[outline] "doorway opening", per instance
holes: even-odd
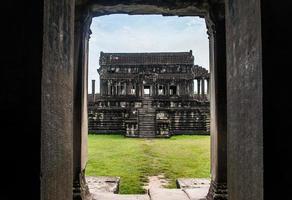
[[[150,86],[148,85],[144,85],[144,96],[150,96]]]
[[[161,182],[166,181],[165,187],[177,188],[176,180],[183,177],[196,178],[210,178],[210,147],[209,124],[209,102],[207,98],[195,99],[193,79],[203,76],[209,78],[208,66],[209,62],[208,41],[205,20],[193,17],[133,16],[114,15],[106,17],[121,17],[121,19],[112,22],[107,25],[103,23],[103,17],[93,18],[91,39],[94,43],[100,37],[95,47],[90,45],[89,55],[93,54],[94,59],[89,58],[89,66],[92,62],[95,69],[100,65],[97,71],[100,77],[94,75],[94,80],[98,77],[100,84],[100,98],[90,104],[94,114],[89,117],[89,131],[93,133],[89,135],[89,159],[86,170],[87,176],[117,176],[121,178],[120,193],[144,193],[148,183],[152,181]],[[144,23],[145,27],[133,29],[128,25],[121,25],[121,21],[128,21],[132,24],[140,26]],[[167,27],[164,33],[155,34],[156,27]],[[105,157],[98,157],[99,163],[94,156],[98,154],[100,150]],[[183,149],[187,149],[191,157],[184,157]],[[123,154],[127,154],[128,162],[121,158]],[[110,39],[106,38],[110,31],[114,37]],[[106,153],[107,148],[118,157]],[[197,147],[202,154],[197,154],[193,149]],[[95,148],[104,143],[103,150]],[[131,173],[126,174],[127,168],[131,168]],[[178,162],[172,164],[173,156]],[[158,138],[171,138],[164,140],[155,140]],[[134,144],[133,151],[127,149]],[[120,26],[121,32],[114,33]],[[143,100],[143,95],[151,98]],[[120,45],[125,45],[125,49],[121,49]],[[145,29],[151,27],[150,32]],[[147,184],[143,188],[140,184]],[[170,27],[176,27],[175,31]],[[157,21],[163,22],[158,25]],[[196,39],[195,35],[200,35]],[[105,105],[100,107],[95,105]]]

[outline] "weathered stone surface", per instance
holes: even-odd
[[[200,188],[184,189],[182,190],[186,193],[190,200],[206,200],[206,197],[208,193],[209,189],[209,187],[200,187]]]
[[[71,66],[64,58],[71,59],[68,41],[72,39],[72,31],[68,30],[66,26],[73,28],[74,12],[74,1],[52,1],[34,0],[30,1],[5,1],[3,9],[11,12],[2,12],[1,23],[3,28],[1,62],[1,113],[3,117],[1,124],[1,141],[7,142],[13,141],[13,149],[17,151],[19,157],[26,157],[25,163],[22,167],[23,173],[14,175],[19,165],[19,159],[14,159],[15,155],[3,145],[1,146],[3,170],[7,176],[2,187],[2,199],[20,198],[16,195],[11,195],[16,189],[11,186],[15,180],[23,180],[24,184],[17,189],[18,193],[25,194],[25,199],[36,200],[49,198],[56,200],[70,199],[72,187],[72,161],[72,144],[70,134],[72,127],[64,118],[64,114],[69,115],[72,111],[65,106],[71,97],[66,95],[71,91],[73,86],[68,85],[67,90],[60,90],[71,79],[58,71],[65,66]],[[262,199],[265,186],[265,199],[282,199],[289,198],[288,192],[291,188],[291,173],[289,166],[291,141],[285,137],[291,133],[285,129],[290,128],[290,118],[280,117],[291,111],[291,104],[284,101],[279,102],[288,91],[286,86],[290,85],[291,79],[291,74],[278,70],[278,66],[286,69],[291,61],[290,37],[291,9],[289,2],[281,3],[269,0],[262,1],[258,0],[226,0],[227,10],[226,16],[227,43],[227,59],[228,71],[226,75],[229,97],[228,116],[228,180],[230,199],[240,200],[244,199],[255,200]],[[90,0],[97,14],[126,13],[135,14],[140,13],[189,14],[198,15],[189,5],[193,2],[201,2],[200,7],[208,7],[208,4],[216,1],[134,1],[104,1]],[[50,82],[56,86],[43,90],[41,81]],[[51,64],[43,73],[43,66],[47,62],[42,58],[46,56]],[[16,125],[21,128],[21,133],[9,134]],[[264,131],[265,160],[263,165],[262,139]],[[16,124],[15,113],[21,113],[23,117]],[[46,101],[42,104],[42,95],[48,95]],[[39,162],[49,162],[43,166],[41,171]],[[268,183],[262,184],[264,166],[264,179]],[[78,6],[81,2],[90,2],[83,0],[77,0]],[[258,95],[262,87],[264,96]],[[277,179],[281,180],[281,184],[274,184]],[[46,48],[51,48],[55,52],[48,52]],[[94,7],[96,3],[106,5]],[[263,73],[258,72],[262,64]],[[122,5],[118,6],[121,2],[130,6]],[[49,95],[48,90],[55,90]],[[40,115],[48,110],[47,115]],[[115,2],[116,7],[110,7]],[[266,134],[269,129],[272,134]],[[55,186],[55,191],[49,185]],[[261,107],[264,112],[261,116]],[[160,4],[162,8],[157,5],[152,4]],[[263,85],[259,84],[262,80]]]
[[[57,0],[47,1],[45,0],[43,8],[44,9],[43,20],[44,25],[43,32],[43,58],[42,63],[39,67],[42,72],[41,77],[41,122],[41,163],[40,161],[41,169],[40,175],[41,187],[41,200],[65,200],[72,199],[73,171],[73,129],[72,125],[73,119],[73,74],[74,68],[73,64],[74,32],[74,7],[75,5],[73,0]]]
[[[93,194],[93,199],[91,200],[150,200],[149,196],[147,195],[122,195],[106,193],[96,193],[98,194]],[[161,198],[160,200],[162,200]]]
[[[89,95],[89,128],[90,132],[101,133],[125,133],[126,136],[133,137],[168,137],[172,135],[183,134],[209,134],[209,103],[207,91],[205,90],[204,83],[208,83],[210,73],[204,68],[194,64],[194,57],[191,50],[190,52],[128,53],[100,53],[100,67],[98,71],[100,75],[100,94],[93,94]],[[194,95],[194,80],[201,84],[201,91]]]
[[[263,168],[263,106],[262,102],[263,98],[262,79],[263,70],[262,63],[262,47],[261,18],[261,0],[256,0],[236,1],[228,0],[226,11],[226,24],[227,58],[227,108],[228,114],[227,126],[228,176],[228,198],[239,200],[260,200],[264,199]],[[268,107],[266,113],[275,114]],[[278,135],[275,132],[271,135]],[[274,49],[273,52],[278,50]]]
[[[210,186],[210,181],[209,179],[201,178],[180,178],[176,180],[177,186],[179,188],[183,189],[200,188],[205,188],[205,187],[209,188]]]
[[[187,195],[183,190],[179,189],[167,189],[155,188],[150,188],[149,191],[149,195],[151,199],[152,200],[189,200],[189,199]]]
[[[120,178],[118,177],[103,176],[95,177],[91,177],[87,176],[86,179],[90,193],[94,194],[101,193],[118,193],[119,191],[119,186]]]

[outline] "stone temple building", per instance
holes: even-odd
[[[97,70],[100,75],[100,94],[95,94],[94,79],[92,86],[92,94],[89,95],[88,99],[89,131],[99,133],[122,133],[127,136],[132,137],[167,137],[178,134],[208,134],[210,121],[209,102],[208,94],[209,92],[209,72],[204,68],[194,64],[194,57],[191,50],[188,52],[170,52],[148,53],[100,53],[100,68]],[[195,80],[197,90],[196,95],[194,92],[194,80]]]

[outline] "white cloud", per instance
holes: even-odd
[[[91,28],[92,32],[89,47],[89,88],[88,90],[91,94],[91,80],[96,78],[96,88],[99,88],[99,82],[97,70],[99,61],[99,57],[100,51],[109,52],[140,52],[175,51],[189,51],[191,48],[195,57],[195,63],[209,69],[209,46],[205,23],[203,19],[195,18],[161,17],[154,20],[156,21],[150,21],[154,18],[146,18],[150,16],[127,16],[130,18],[139,17],[138,21],[133,21],[138,23],[127,23],[127,17],[123,16],[123,22],[117,17],[114,18],[115,21],[106,20],[105,18],[111,16],[104,16],[103,19],[99,18],[94,18]]]

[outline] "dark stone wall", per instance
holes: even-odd
[[[227,0],[226,11],[226,30],[227,52],[227,144],[227,148],[228,194],[228,199],[233,200],[259,200],[263,199],[263,129],[262,86],[262,78],[261,31],[260,0],[247,0],[243,1]]]
[[[0,16],[1,28],[1,48],[0,61],[1,65],[0,74],[0,106],[1,120],[0,124],[1,142],[0,148],[1,158],[1,190],[0,198],[9,200],[22,198],[35,200],[40,198],[40,149],[41,127],[41,85],[42,61],[43,19],[43,1],[35,0],[29,0],[27,1],[8,1],[1,3],[1,12]]]
[[[71,89],[73,60],[72,51],[72,40],[74,0],[54,1],[44,1],[30,0],[18,2],[7,1],[1,5],[2,9],[9,12],[1,12],[1,54],[1,68],[0,79],[1,91],[0,95],[1,106],[0,110],[1,116],[1,143],[0,147],[1,155],[1,181],[6,184],[1,184],[1,199],[17,199],[21,198],[33,200],[46,199],[64,200],[72,199],[72,148],[71,110],[72,100]]]
[[[291,73],[289,69],[291,65],[291,12],[292,2],[289,1],[284,4],[276,3],[270,0],[262,0],[261,5],[262,9],[261,13],[262,23],[262,35],[263,75],[263,114],[264,136],[264,171],[265,189],[264,191],[265,199],[291,199],[290,193],[292,185],[291,182],[292,178],[291,171],[292,166],[291,145],[291,117],[292,107],[290,100]]]

